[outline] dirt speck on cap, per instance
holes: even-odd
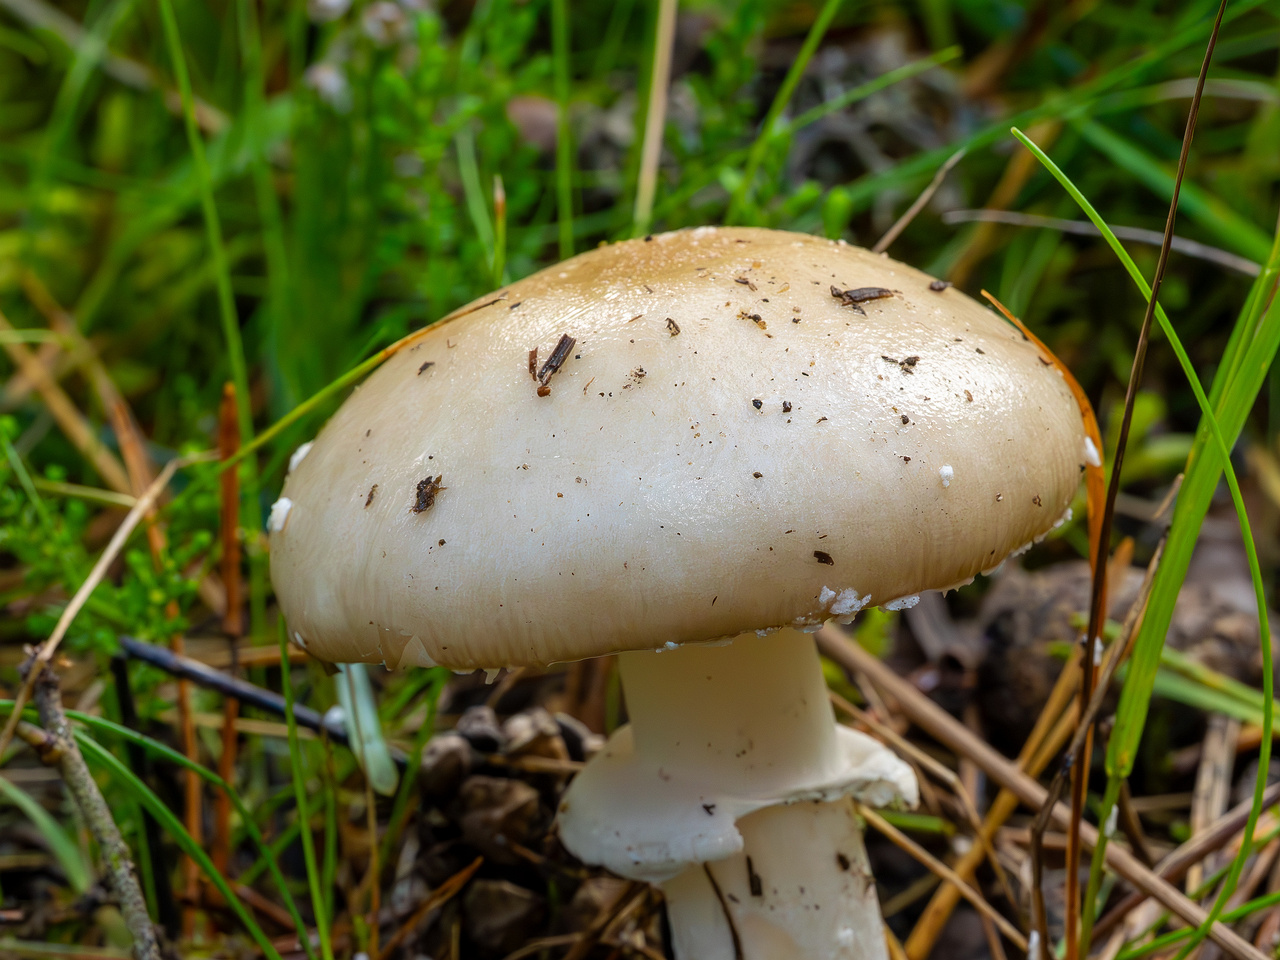
[[[415,501],[411,509],[413,513],[421,513],[433,507],[437,493],[449,488],[441,486],[442,475],[438,475],[433,478],[429,476],[417,483]]]

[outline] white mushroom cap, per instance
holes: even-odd
[[[1077,489],[1085,437],[1077,405],[1059,373],[1010,324],[954,289],[932,290],[927,274],[843,243],[769,230],[700,228],[606,246],[542,271],[432,327],[388,360],[338,411],[284,484],[291,508],[271,530],[272,579],[291,630],[321,659],[467,668],[550,663],[822,621],[965,582],[1052,528]],[[530,375],[530,350],[538,348],[540,369],[564,335],[577,340],[542,392]],[[871,299],[833,296],[833,289],[886,288],[892,295]]]

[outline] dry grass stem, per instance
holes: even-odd
[[[983,742],[908,682],[832,628],[826,626],[817,633],[820,651],[846,669],[861,669],[899,701],[905,714],[916,724],[956,752],[970,757],[994,780],[1012,791],[1025,804],[1034,809],[1043,805],[1048,795],[1046,788]],[[1187,924],[1198,927],[1207,917],[1207,912],[1145,867],[1128,850],[1109,844],[1105,854],[1107,866],[1121,877],[1144,890]],[[1210,929],[1210,937],[1236,960],[1264,960],[1265,956],[1231,929],[1216,921]],[[1081,825],[1081,839],[1086,848],[1092,849],[1098,841],[1097,830],[1087,823]],[[1053,820],[1064,828],[1070,823],[1071,813],[1064,805],[1054,807]]]
[[[32,746],[43,763],[58,769],[99,848],[111,886],[119,901],[119,908],[134,942],[133,947],[136,960],[160,960],[159,944],[128,849],[113,818],[111,811],[76,744],[73,732],[62,706],[59,682],[52,669],[37,673],[38,660],[33,655],[24,666],[28,688],[32,689],[43,730],[22,722],[26,741]],[[18,718],[22,710],[16,706],[11,717]]]
[[[0,736],[0,756],[4,753],[10,741],[24,705],[29,701],[33,685],[48,665],[71,624],[94,590],[104,578],[109,567],[119,555],[132,532],[151,509],[163,492],[176,470],[191,463],[207,459],[203,454],[195,457],[174,459],[167,464],[156,479],[137,501],[116,531],[87,578],[65,608],[50,636],[37,650],[30,673],[18,692],[14,709]]]
[[[406,938],[412,933],[430,912],[442,906],[462,889],[483,863],[483,857],[477,857],[473,862],[443,882],[415,909],[413,913],[387,941],[378,953],[372,955],[377,960],[387,960]]]
[[[890,246],[923,209],[941,186],[947,175],[965,156],[967,149],[961,148],[951,155],[938,170],[930,182],[912,204],[872,247],[874,253],[883,253]]]
[[[133,493],[125,468],[111,451],[100,441],[87,420],[50,372],[29,348],[20,343],[4,341],[3,347],[22,374],[38,393],[61,430],[109,487],[118,493]],[[0,311],[0,331],[11,331],[15,329]]]
[[[670,80],[672,50],[675,38],[677,0],[660,0],[658,11],[644,133],[634,212],[635,227],[639,233],[647,232],[650,225],[665,126],[666,111]]]
[[[960,878],[956,873],[882,818],[873,810],[858,802],[856,807],[860,816],[864,817],[875,829],[942,879],[956,888],[959,894],[985,916],[989,918],[1007,938],[1025,952],[1028,947],[1026,938],[1003,916],[990,905],[981,894]]]

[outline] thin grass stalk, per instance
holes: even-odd
[[[569,111],[570,88],[568,0],[551,0],[554,82],[557,105],[556,168],[556,184],[558,219],[559,255],[562,260],[573,255],[574,218],[572,184],[574,157]]]
[[[507,198],[501,174],[495,174],[493,186],[494,228],[495,235],[493,248],[492,269],[492,281],[495,288],[501,287],[505,280],[507,244]]]
[[[276,862],[277,855],[284,847],[268,846],[251,813],[235,790],[220,776],[202,765],[194,762],[178,751],[120,724],[74,710],[67,710],[67,717],[99,733],[108,733],[178,766],[193,771],[208,783],[227,795],[241,820],[250,839],[264,860],[263,867],[267,870],[291,917],[304,944],[304,950],[309,960],[314,960],[314,954],[305,936],[306,929],[288,885]],[[247,873],[238,879],[241,884],[251,883],[252,879]],[[11,707],[11,703],[0,702],[0,708]],[[76,733],[82,742],[88,734]]]
[[[262,237],[267,268],[268,294],[267,310],[272,339],[277,352],[280,345],[280,324],[291,303],[292,285],[285,235],[283,216],[267,158],[257,138],[248,137],[252,146],[249,163],[255,198],[262,225]],[[253,131],[263,114],[265,89],[261,35],[253,0],[237,0],[237,14],[245,75],[244,96],[244,122],[247,130]],[[251,549],[248,554],[249,570],[249,631],[254,637],[266,634],[266,559],[262,549]],[[254,538],[251,542],[256,546],[262,529],[261,509],[254,482],[249,484],[243,507],[247,529],[253,532]],[[249,465],[247,479],[254,480],[254,465]]]
[[[278,952],[223,876],[217,871],[207,853],[193,839],[166,805],[124,764],[113,754],[90,737],[77,734],[76,741],[87,758],[91,758],[113,778],[124,784],[172,836],[184,853],[196,862],[222,896],[229,907],[235,913],[263,954],[271,960],[281,960]]]
[[[433,671],[434,675],[430,681],[425,694],[426,713],[422,723],[415,735],[410,751],[405,773],[401,780],[395,796],[382,843],[381,858],[384,863],[390,862],[393,845],[397,843],[408,810],[411,797],[418,781],[416,773],[420,769],[423,752],[433,733],[439,697],[448,678],[448,673]],[[403,709],[403,705],[396,711],[397,715]]]
[[[826,0],[789,70],[764,119],[748,154],[742,178],[730,201],[725,217],[725,224],[735,224],[741,215],[743,206],[753,186],[756,175],[763,160],[767,148],[772,144],[775,134],[775,126],[789,102],[812,57],[816,51],[843,0]]]
[[[1159,292],[1168,262],[1182,184],[1194,135],[1200,102],[1227,0],[1221,0],[1202,64],[1195,94],[1189,110],[1163,240],[1132,363],[1102,518],[1102,534],[1096,548],[1090,599],[1089,619],[1085,639],[1089,653],[1084,657],[1080,701],[1082,710],[1093,696],[1094,674],[1093,651],[1105,613],[1105,596],[1110,534],[1137,393],[1142,377]],[[1072,821],[1069,826],[1066,862],[1066,957],[1081,957],[1081,942],[1087,954],[1089,939],[1081,940],[1079,875],[1080,841],[1079,825],[1083,817],[1092,741],[1090,721],[1081,718],[1089,726],[1084,754],[1077,757],[1072,773],[1071,794]],[[1103,832],[1102,843],[1110,840]],[[1108,808],[1106,816],[1110,817],[1113,806]]]
[[[1264,734],[1260,750],[1259,780],[1254,790],[1254,806],[1250,814],[1249,836],[1261,810],[1260,806],[1271,747],[1273,685],[1269,626],[1259,563],[1247,514],[1221,426],[1176,333],[1162,308],[1155,302],[1153,312],[1170,343],[1202,410],[1202,430],[1208,430],[1230,490],[1250,567],[1258,609],[1264,674]],[[1108,750],[1109,780],[1099,818],[1106,821],[1119,796],[1119,781],[1129,774],[1134,754],[1133,744],[1140,736],[1151,685],[1146,684],[1142,710],[1130,714],[1127,724],[1118,721]],[[1106,224],[1064,173],[1027,137],[1015,128],[1014,134],[1062,185],[1103,234],[1141,290],[1148,297],[1151,289]],[[1129,686],[1138,672],[1137,660],[1143,652],[1143,637],[1154,636],[1156,659],[1173,605],[1166,608],[1156,598],[1164,566],[1157,573],[1150,610],[1139,632],[1118,715],[1123,722],[1126,696],[1132,698],[1141,694]],[[1082,921],[1082,943],[1087,944],[1099,885],[1102,858],[1095,850]],[[1245,845],[1223,889],[1228,898],[1239,877],[1249,848]],[[1175,524],[1190,502],[1185,481],[1182,494],[1175,509]],[[1214,908],[1220,913],[1226,899],[1221,896]],[[1163,619],[1157,633],[1151,626]],[[1100,837],[1099,847],[1105,847],[1106,837]]]
[[[220,518],[221,568],[226,597],[226,607],[223,618],[223,631],[228,635],[231,658],[230,673],[237,673],[237,640],[242,633],[240,586],[239,513],[239,473],[235,470],[228,470],[221,473],[221,504]],[[237,753],[238,736],[235,724],[239,714],[239,700],[229,696],[223,698],[223,728],[221,732],[221,751],[218,761],[219,776],[229,784],[234,777]],[[213,859],[220,872],[226,873],[230,861],[231,841],[231,803],[228,793],[218,793],[215,798],[215,838]],[[240,444],[233,384],[228,382],[224,386],[222,402],[219,413],[219,452],[224,458],[233,455]]]
[[[474,230],[491,264],[495,262],[495,235],[485,201],[475,144],[475,134],[469,125],[463,124],[454,136],[459,176],[463,189],[465,205]]]
[[[302,751],[298,737],[296,720],[293,713],[294,700],[289,665],[287,632],[284,618],[278,620],[278,632],[281,655],[282,690],[286,703],[286,719],[296,812],[301,824],[301,838],[309,890],[322,960],[334,960],[325,895],[321,890],[310,823],[306,816],[307,793]]]
[[[170,0],[158,0],[165,38],[181,98],[183,118],[194,169],[212,262],[221,324],[227,351],[227,361],[236,390],[237,412],[241,438],[253,438],[252,412],[245,353],[232,288],[227,253],[215,200],[212,176],[195,114],[195,103],[178,24]],[[263,556],[256,552],[250,554],[251,590],[251,606],[255,629],[265,628],[266,569]],[[246,525],[255,532],[261,529],[262,519],[258,502],[258,481],[256,464],[247,460],[243,467]]]
[[[321,880],[324,892],[326,916],[335,916],[336,875],[338,858],[337,791],[341,779],[335,772],[335,761],[330,738],[325,735],[321,741],[323,761],[320,766],[322,789],[324,797],[324,844],[321,865]]]
[[[237,408],[241,434],[247,438],[253,436],[253,430],[245,354],[235,305],[221,224],[214,199],[212,178],[196,118],[191,85],[178,25],[171,0],[158,0],[165,38],[182,101],[184,122],[196,177],[200,191],[201,205],[212,262],[223,334],[226,342],[228,363],[237,392]]]
[[[659,0],[651,61],[648,102],[633,218],[632,236],[645,235],[650,228],[665,126],[666,111],[670,80],[671,58],[674,41],[678,0]]]

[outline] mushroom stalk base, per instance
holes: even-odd
[[[737,822],[744,839],[744,852],[725,859],[692,867],[660,886],[667,900],[675,957],[685,960],[886,960],[887,952],[875,888],[850,799],[827,803],[809,802],[760,810]]]
[[[884,960],[886,953],[875,892],[850,796],[876,806],[915,802],[916,786],[910,769],[874,740],[835,724],[813,637],[785,629],[770,636],[742,635],[731,643],[692,645],[668,652],[622,654],[619,663],[631,723],[618,731],[572,783],[560,810],[560,832],[565,845],[581,859],[660,886],[667,897],[678,960]]]

